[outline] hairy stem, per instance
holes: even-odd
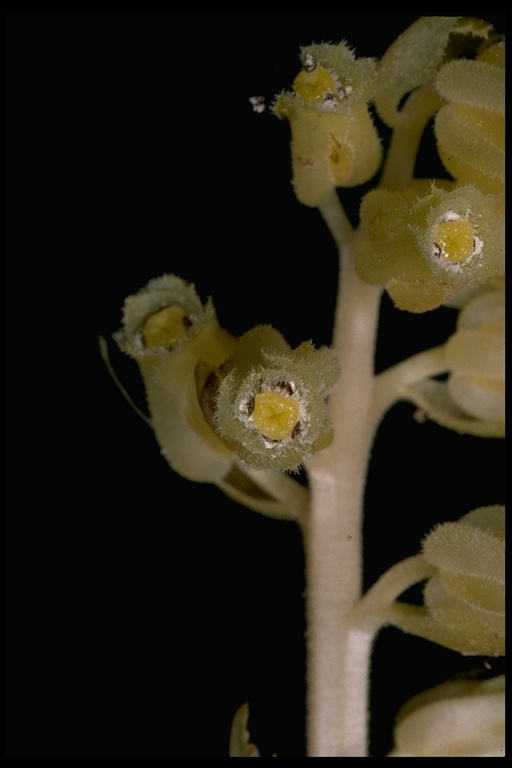
[[[358,629],[351,630],[349,615],[361,594],[362,568],[362,528],[364,493],[368,464],[377,424],[373,417],[374,357],[381,289],[363,283],[355,273],[352,256],[355,233],[350,229],[336,193],[332,192],[320,205],[320,211],[340,249],[340,273],[333,345],[338,355],[342,371],[340,381],[329,400],[330,415],[336,430],[335,440],[330,447],[314,456],[307,464],[311,493],[310,515],[304,532],[306,560],[307,600],[308,708],[308,756],[367,756],[367,700],[372,636]]]

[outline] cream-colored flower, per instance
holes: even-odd
[[[501,676],[479,681],[461,680],[445,682],[412,698],[399,712],[394,733],[394,747],[387,757],[505,757],[505,678]]]
[[[215,367],[225,361],[236,349],[236,339],[220,327],[211,300],[204,307],[193,286],[174,275],[164,275],[152,280],[136,294],[126,298],[123,310],[123,326],[114,337],[122,350],[136,360],[144,381],[152,425],[162,452],[173,469],[188,479],[203,482],[217,482],[228,472],[234,457],[206,422],[200,406],[196,388],[195,371],[199,363]]]
[[[438,112],[435,119],[435,133],[439,156],[444,166],[460,184],[473,184],[486,194],[504,194],[505,162],[505,42],[503,37],[498,37],[485,45],[475,60],[462,59],[446,63],[436,75],[435,87],[447,102]]]
[[[302,70],[293,82],[293,92],[284,92],[278,96],[273,107],[274,114],[290,122],[293,184],[297,198],[305,205],[317,206],[329,191],[336,187],[352,187],[367,181],[378,171],[382,155],[381,143],[368,108],[368,103],[374,95],[376,59],[367,58],[357,59],[349,46],[344,41],[336,45],[329,44],[313,45],[301,49]]]
[[[460,311],[456,331],[448,340],[445,347],[446,369],[449,373],[447,381],[427,380],[408,386],[404,392],[405,396],[417,405],[425,416],[444,426],[462,433],[491,437],[503,437],[505,433],[505,293],[502,285],[482,293],[476,293]]]
[[[356,271],[365,282],[384,286],[397,308],[412,312],[421,313],[435,308],[445,303],[464,287],[482,284],[505,273],[503,199],[492,195],[485,195],[473,186],[455,187],[449,183],[424,179],[414,181],[403,191],[371,190],[362,200],[360,211],[360,237],[355,256]]]
[[[151,425],[162,453],[173,470],[189,480],[214,484],[236,502],[269,516],[296,520],[303,519],[307,505],[307,490],[288,476],[268,473],[242,463],[237,452],[243,446],[220,436],[212,414],[216,409],[217,372],[222,368],[224,373],[242,361],[235,356],[240,342],[219,325],[211,299],[203,305],[193,286],[175,275],[164,275],[151,281],[137,293],[125,299],[122,328],[113,336],[120,348],[137,362],[145,385]],[[332,436],[330,425],[324,413],[324,401],[317,395],[338,368],[330,350],[314,350],[306,343],[292,354],[310,376],[309,364],[322,368],[313,378],[314,406],[298,382],[292,397],[281,379],[270,391],[254,390],[254,408],[249,407],[252,425],[266,434],[268,443],[282,448],[288,442],[294,455],[300,440],[306,441],[305,451],[318,450],[323,439],[318,432]],[[280,351],[291,352],[278,331],[270,329],[269,333],[273,340],[279,339]],[[250,350],[256,366],[261,360],[261,350],[256,343]],[[300,390],[308,402],[300,404],[294,396]],[[248,353],[247,343],[242,345],[242,357]],[[315,387],[319,377],[322,386]],[[235,358],[234,365],[227,363]]]
[[[421,553],[400,561],[383,574],[364,596],[354,611],[354,622],[361,627],[375,631],[376,627],[390,625],[467,656],[502,656],[505,652],[505,507],[497,504],[474,509],[457,521],[439,524],[424,539]],[[396,599],[411,586],[425,580],[423,607]]]
[[[326,397],[338,379],[339,369],[335,353],[328,346],[316,350],[309,341],[292,350],[278,331],[270,326],[257,326],[239,338],[236,354],[206,379],[201,394],[203,408],[217,434],[237,454],[244,464],[259,470],[282,471],[294,471],[312,454],[328,446],[333,438],[333,430],[326,408]]]
[[[430,15],[421,17],[412,24],[395,40],[382,57],[377,68],[377,86],[375,100],[375,105],[380,116],[389,127],[396,127],[402,121],[404,99],[433,85],[438,71],[448,61],[466,53],[476,52],[480,45],[491,39],[496,30],[486,21],[472,17],[442,16]]]
[[[421,554],[400,562],[384,573],[363,599],[357,611],[359,623],[365,620],[365,609],[378,619],[381,625],[390,624],[410,633],[465,655],[500,656],[505,654],[505,510],[503,505],[491,505],[473,510],[457,521],[440,524],[424,538]],[[395,599],[412,584],[426,580],[423,606],[417,606]]]

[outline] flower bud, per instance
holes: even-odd
[[[477,419],[504,423],[505,415],[505,300],[504,291],[493,291],[476,298],[465,307],[459,314],[456,333],[448,340],[446,347],[446,362],[451,373],[448,380],[448,390],[454,402],[467,414]]]
[[[362,604],[372,602],[378,604],[382,623],[389,623],[405,631],[465,655],[500,656],[505,654],[505,508],[501,505],[491,505],[473,510],[459,520],[438,525],[424,538],[421,554],[401,562],[384,574],[368,593],[373,599],[364,598]],[[417,606],[399,601],[393,602],[398,582],[400,591],[427,578],[424,589],[424,606]]]
[[[505,70],[504,39],[497,39],[491,47],[487,46],[476,60],[458,60],[449,62],[442,67],[436,77],[435,88],[449,102],[440,109],[435,118],[435,133],[439,155],[444,166],[460,184],[473,184],[486,194],[503,194],[505,171]]]
[[[422,550],[425,561],[438,570],[427,583],[424,592],[424,599],[432,624],[430,632],[435,641],[466,655],[484,655],[495,656],[504,655],[505,617],[505,562],[504,558],[505,538],[505,508],[499,504],[475,509],[456,522],[443,523],[435,528],[424,540]]]
[[[363,597],[354,610],[353,617],[358,625],[373,629],[388,624],[465,655],[498,656],[505,654],[505,507],[497,504],[474,509],[459,520],[438,525],[423,540],[421,553],[398,562],[384,573]],[[413,585],[425,581],[423,606],[413,605],[396,599]]]

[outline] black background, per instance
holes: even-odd
[[[99,356],[98,335],[109,337],[119,327],[123,300],[153,277],[171,271],[195,283],[202,298],[212,295],[222,324],[237,335],[259,323],[275,324],[293,347],[306,339],[329,344],[337,279],[335,249],[317,211],[298,204],[290,187],[289,126],[266,113],[254,113],[249,96],[272,96],[290,86],[299,66],[299,45],[345,38],[361,56],[378,56],[421,13],[161,12],[8,12],[7,17],[7,345],[9,360],[7,387],[7,752],[8,756],[226,757],[232,716],[240,703],[251,701],[251,731],[263,755],[304,756],[304,565],[301,538],[295,524],[270,520],[235,505],[214,488],[188,483],[168,469],[150,430],[124,400]],[[399,404],[386,417],[375,444],[367,492],[365,585],[399,559],[417,552],[422,535],[436,522],[456,518],[477,506],[503,502],[503,441],[460,437],[433,424],[416,424],[410,404]],[[393,715],[406,698],[455,672],[482,664],[390,629],[379,636],[373,686],[372,755],[382,756],[390,749]],[[454,313],[444,309],[418,317],[395,311],[384,298],[377,368],[443,340],[453,327]],[[110,345],[113,365],[136,402],[144,408],[144,395],[135,365]],[[469,12],[490,21],[504,31],[504,13]],[[352,216],[362,190],[342,194]],[[427,152],[422,174],[438,172]]]

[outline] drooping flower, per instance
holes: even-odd
[[[377,84],[375,98],[375,106],[381,118],[388,126],[396,128],[402,120],[407,118],[404,114],[404,100],[413,98],[420,90],[424,96],[426,90],[434,87],[437,73],[448,61],[467,55],[474,55],[480,47],[493,39],[495,31],[491,24],[479,18],[458,16],[439,16],[434,15],[421,17],[400,34],[380,59],[377,69]]]
[[[405,388],[403,394],[418,407],[423,415],[441,425],[462,433],[491,437],[503,437],[505,433],[505,292],[503,286],[498,284],[493,290],[491,285],[486,291],[476,292],[461,309],[455,333],[449,338],[445,346],[446,369],[449,375],[446,381],[428,380],[415,383]]]
[[[505,507],[498,504],[474,509],[457,521],[443,523],[434,528],[424,539],[421,553],[394,566],[379,579],[362,601],[362,611],[365,604],[374,605],[374,611],[381,621],[465,655],[502,656],[505,652]],[[401,593],[409,586],[426,578],[424,606],[417,606],[394,600],[397,592]]]
[[[439,156],[444,166],[459,184],[473,184],[486,194],[502,195],[504,191],[505,167],[505,38],[496,36],[486,43],[480,50],[475,60],[462,59],[448,62],[438,71],[434,87],[447,102],[436,114],[434,128]]]

